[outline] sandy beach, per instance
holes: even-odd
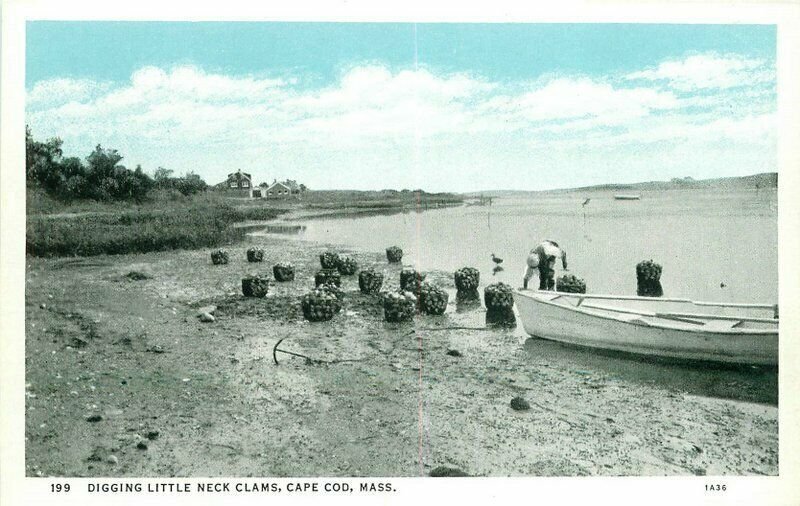
[[[211,266],[208,249],[131,255],[46,259],[28,257],[26,295],[26,467],[27,476],[425,476],[438,467],[454,468],[475,476],[778,475],[778,406],[699,396],[677,389],[622,380],[538,358],[526,350],[526,339],[507,329],[476,330],[443,328],[473,326],[480,307],[459,311],[452,296],[445,316],[418,316],[413,324],[384,323],[378,297],[360,295],[356,276],[344,276],[345,308],[329,323],[310,323],[303,320],[297,298],[311,287],[325,245],[263,236],[256,243],[265,249],[264,264],[249,264],[244,257],[249,241],[227,248],[232,257],[229,265]],[[297,268],[296,282],[273,284],[266,300],[241,296],[241,278],[248,273],[270,272],[274,262],[291,260]],[[397,288],[400,267],[388,264],[383,253],[353,253],[362,268],[371,265],[386,274],[385,288]],[[197,317],[199,306],[217,305],[215,322],[203,323]],[[428,272],[428,279],[452,290],[452,273]],[[279,366],[273,362],[273,347],[282,338],[281,348],[316,360],[278,353]],[[530,411],[514,411],[509,402],[518,395],[530,402]]]

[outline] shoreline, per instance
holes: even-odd
[[[231,264],[212,267],[207,249],[78,258],[27,258],[26,313],[26,439],[26,474],[50,476],[423,476],[439,466],[456,467],[473,476],[777,475],[777,406],[698,396],[657,385],[644,384],[536,353],[536,343],[509,329],[419,331],[423,328],[473,326],[484,317],[481,309],[458,311],[453,298],[444,317],[418,316],[414,325],[384,323],[380,307],[372,298],[358,293],[356,277],[343,277],[345,308],[330,323],[306,323],[297,312],[297,297],[312,287],[319,255],[327,245],[272,236],[249,237],[229,248]],[[240,297],[240,277],[267,269],[281,259],[295,262],[296,282],[273,285],[266,300]],[[399,267],[387,264],[383,254],[354,251],[360,266],[374,265],[385,273],[385,285],[396,286]],[[281,347],[316,359],[347,362],[309,365],[304,359],[283,354],[275,366],[271,352],[278,339],[285,339]],[[243,252],[253,244],[265,248],[265,264],[247,264]],[[215,323],[198,322],[197,307],[211,303],[218,306]],[[508,404],[517,395],[529,400],[533,409],[517,413]],[[449,273],[431,272],[429,278],[448,289],[453,287]],[[133,282],[124,276],[136,270],[149,278]],[[93,414],[103,418],[95,423],[86,421]]]

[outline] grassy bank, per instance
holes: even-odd
[[[271,207],[259,206],[236,207],[212,194],[199,197],[171,200],[156,200],[137,206],[83,202],[66,206],[34,196],[34,200],[29,200],[29,213],[26,229],[26,251],[31,256],[87,256],[103,254],[119,254],[221,246],[241,240],[245,230],[232,227],[235,222],[273,219],[282,212]]]
[[[312,191],[303,195],[302,206],[309,209],[340,209],[344,208],[357,209],[374,209],[379,210],[417,208],[431,208],[462,204],[464,200],[462,196],[449,193],[430,193],[419,191],[387,191],[383,192],[373,191],[353,191],[340,190],[336,191]]]

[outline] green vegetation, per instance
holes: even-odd
[[[234,223],[249,220],[263,220],[275,218],[280,211],[264,207],[243,209],[237,209],[225,204],[210,205],[201,202],[182,207],[131,211],[119,213],[96,213],[64,218],[44,216],[28,218],[26,233],[27,254],[34,256],[86,256],[104,254],[119,254],[221,246],[243,239],[244,229],[232,227]]]
[[[172,171],[159,167],[152,178],[139,167],[132,171],[119,164],[123,157],[116,150],[97,147],[86,159],[85,165],[79,158],[63,158],[60,139],[54,138],[44,142],[35,141],[26,128],[27,215],[26,243],[27,253],[34,256],[85,256],[103,254],[119,254],[219,246],[241,240],[245,229],[232,227],[236,222],[273,219],[282,212],[262,204],[234,207],[222,196],[206,192],[207,185],[197,174],[189,173],[181,177],[172,177]]]
[[[371,191],[337,190],[328,191],[310,191],[303,195],[303,206],[312,209],[339,209],[346,208],[363,210],[370,209],[382,210],[416,208],[428,208],[462,204],[464,200],[462,196],[449,193],[429,193],[422,190],[403,190],[399,191],[393,190]]]

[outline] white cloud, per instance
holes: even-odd
[[[39,107],[52,106],[69,102],[85,100],[109,88],[107,84],[85,79],[58,78],[50,80],[37,82],[27,94],[26,99],[29,107]]]
[[[62,136],[69,154],[86,155],[98,142],[121,150],[129,164],[141,163],[148,170],[162,165],[180,171],[195,170],[213,184],[233,169],[246,167],[263,177],[293,177],[315,187],[393,186],[456,190],[468,173],[472,188],[479,184],[508,187],[516,173],[524,175],[532,163],[569,173],[581,185],[580,175],[590,175],[593,164],[581,157],[581,166],[569,165],[587,149],[617,149],[616,158],[649,156],[650,160],[673,163],[663,143],[690,143],[704,157],[703,146],[721,142],[734,143],[742,161],[774,157],[774,94],[762,86],[775,81],[766,62],[739,56],[696,55],[623,76],[554,77],[533,82],[498,83],[464,73],[440,74],[429,69],[395,70],[379,65],[354,66],[323,89],[299,88],[293,79],[217,74],[186,65],[168,69],[145,67],[135,71],[127,84],[114,86],[85,80],[59,79],[37,83],[28,93],[28,120],[36,137]],[[505,181],[490,174],[509,174]]]
[[[691,91],[721,88],[721,89],[774,82],[775,78],[774,68],[767,61],[735,55],[719,55],[715,53],[703,53],[689,56],[681,60],[671,60],[660,63],[657,67],[627,74],[626,80],[665,81],[674,88],[681,91]]]

